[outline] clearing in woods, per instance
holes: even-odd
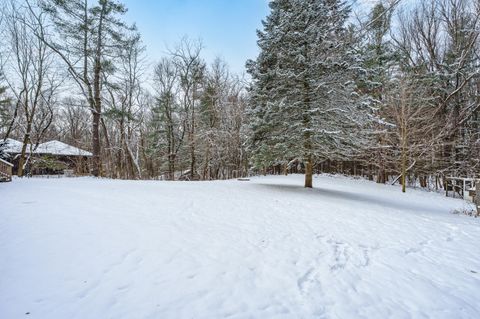
[[[248,181],[178,182],[100,180],[91,178],[69,179],[26,179],[0,185],[0,274],[0,318],[46,318],[50,319],[129,318],[464,318],[476,318],[480,312],[480,232],[478,219],[451,214],[451,210],[464,208],[465,202],[418,190],[409,190],[405,195],[396,187],[342,177],[321,176],[314,179],[315,189],[303,189],[303,176],[256,177]]]

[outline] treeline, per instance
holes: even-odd
[[[91,173],[95,176],[135,179],[146,178],[203,180],[241,177],[248,173],[245,124],[247,100],[244,79],[230,72],[225,61],[218,59],[209,64],[202,58],[202,43],[184,38],[154,66],[147,63],[141,36],[133,25],[128,25],[123,18],[127,8],[115,0],[100,0],[94,3],[81,0],[65,1],[48,0],[32,2],[5,1],[1,14],[2,48],[2,85],[1,124],[2,142],[10,137],[22,140],[23,148],[20,155],[18,176],[22,176],[31,159],[29,154],[42,142],[49,139],[59,139],[74,146],[92,151]]]
[[[298,162],[306,173],[305,187],[311,187],[311,171],[327,171],[366,176],[380,183],[401,181],[405,187],[409,183],[435,187],[441,186],[446,176],[480,176],[480,59],[480,5],[478,1],[458,0],[434,0],[418,1],[412,6],[400,6],[403,2],[396,0],[379,2],[372,10],[367,19],[360,19],[355,26],[349,25],[352,16],[348,7],[341,1],[278,1],[270,2],[272,11],[259,35],[260,56],[249,64],[249,71],[253,79],[252,101],[253,111],[253,157],[257,165],[271,171],[282,166],[287,170],[298,169]]]
[[[377,182],[385,182],[392,176],[400,175],[413,184],[418,183],[423,187],[438,187],[446,176],[480,177],[480,37],[480,5],[479,1],[459,0],[430,0],[418,2],[411,11],[400,12],[393,30],[389,13],[382,15],[384,7],[378,6],[374,9],[370,23],[373,27],[365,44],[366,66],[369,70],[369,76],[363,89],[375,99],[379,117],[392,125],[376,126],[383,131],[377,136],[373,144],[361,158],[373,171],[369,174],[376,175]]]
[[[354,15],[343,0],[274,0],[270,2],[271,12],[258,33],[260,53],[256,59],[247,62],[248,80],[231,73],[226,63],[219,58],[209,64],[202,58],[202,43],[184,38],[154,65],[148,65],[140,33],[123,19],[126,9],[121,3],[111,0],[86,1],[31,0],[27,1],[4,1],[0,17],[2,39],[0,93],[0,137],[20,139],[24,146],[19,160],[22,169],[29,160],[28,150],[49,139],[56,139],[93,152],[91,173],[96,176],[132,179],[148,178],[201,180],[233,178],[261,172],[306,172],[306,187],[312,187],[312,173],[322,171],[364,175],[381,183],[400,181],[405,185],[419,182],[422,186],[441,185],[445,176],[478,176],[480,172],[480,3],[467,0],[425,0],[407,6],[400,0],[379,1],[365,19]]]

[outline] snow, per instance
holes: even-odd
[[[446,198],[440,194],[410,189],[403,195],[398,187],[379,185],[371,182],[340,177],[320,176],[314,180],[316,189],[302,189],[303,176],[254,177],[250,181],[176,182],[103,180],[90,178],[54,179],[16,179],[11,183],[0,184],[0,318],[79,318],[424,318],[478,318],[480,313],[480,238],[479,219],[451,214],[452,210],[461,208],[467,203],[458,199]]]
[[[5,151],[5,152],[10,153],[21,153],[21,151],[23,144],[22,142],[9,138],[8,138],[4,141],[6,142]]]
[[[39,154],[45,154],[65,156],[85,156],[89,157],[92,156],[92,153],[83,150],[56,140],[51,141],[39,144],[37,148],[34,153]],[[6,140],[7,144],[5,152],[14,154],[21,153],[23,143],[13,139],[9,138]],[[29,153],[31,147],[29,143],[27,146],[26,152]]]
[[[35,153],[44,154],[48,154],[68,156],[92,156],[92,153],[85,151],[75,147],[56,140],[51,140],[53,141],[46,142],[39,145]]]

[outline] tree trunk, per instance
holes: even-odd
[[[312,157],[310,154],[307,158],[305,172],[305,188],[312,188],[313,186],[313,168]]]
[[[419,176],[420,186],[423,188],[427,188],[428,184],[428,177],[426,176],[421,176],[420,178]]]
[[[406,105],[402,104],[402,116],[401,137],[401,169],[402,191],[404,194],[406,191],[406,176],[408,168],[407,167],[407,147],[408,143],[407,140],[408,136],[408,132],[405,113],[405,106]]]
[[[92,149],[93,153],[92,162],[93,167],[92,170],[92,175],[96,177],[100,176],[101,172],[101,161],[100,154],[101,150],[100,141],[100,133],[99,129],[100,121],[100,114],[97,112],[93,112],[92,139]]]
[[[19,177],[23,177],[24,173],[24,168],[26,157],[26,152],[27,146],[30,141],[30,134],[31,133],[27,132],[24,137],[20,156],[19,161],[19,165],[17,175]],[[28,130],[30,130],[31,123],[29,123],[27,127]]]
[[[96,46],[95,59],[93,90],[94,107],[92,109],[93,116],[92,139],[93,163],[93,168],[92,173],[96,178],[102,174],[101,163],[101,153],[100,128],[101,113],[102,111],[101,90],[102,54],[103,42],[102,44],[103,32],[103,21],[106,9],[106,3],[103,3],[101,13],[99,19],[99,24],[97,34],[98,38]]]
[[[402,152],[402,157],[401,172],[402,188],[402,192],[405,193],[406,191],[406,174],[407,168],[406,166],[407,162],[407,158],[405,149],[403,149]]]
[[[208,140],[206,148],[205,157],[205,163],[203,171],[203,180],[209,180],[210,178],[210,174],[209,170],[210,164],[209,166],[210,158],[210,144],[209,140]]]
[[[190,150],[191,163],[190,161],[190,172],[191,180],[195,180],[195,176],[196,164],[195,149],[194,134],[192,131],[191,135]]]
[[[477,210],[477,217],[480,216],[480,179],[478,180],[477,180],[475,184],[476,184],[475,193],[475,202]]]
[[[103,134],[104,140],[105,138],[106,151],[107,171],[109,172],[108,176],[111,178],[115,178],[114,165],[114,163],[111,149],[111,145],[106,125],[103,119],[104,118],[100,118],[100,122],[102,127]]]

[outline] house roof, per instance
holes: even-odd
[[[92,156],[92,153],[89,152],[56,140],[51,140],[53,141],[46,142],[39,145],[35,153],[44,154],[60,155],[71,156]]]
[[[52,140],[38,145],[38,146],[34,153],[37,154],[51,155],[64,156],[82,156],[91,157],[92,153],[89,152],[56,140]],[[23,145],[23,143],[10,138],[6,140],[7,144],[5,151],[12,154],[16,154],[20,153]],[[27,145],[27,153],[31,152],[30,151],[30,145]]]
[[[23,143],[19,141],[9,138],[8,137],[5,141],[6,143],[5,152],[10,153],[20,153],[23,145]]]

